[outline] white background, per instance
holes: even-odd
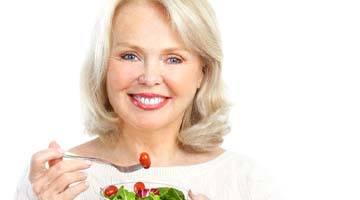
[[[231,115],[233,131],[227,137],[223,147],[252,157],[271,172],[277,183],[284,198],[296,200],[313,199],[360,199],[359,187],[360,173],[359,145],[360,121],[360,7],[355,0],[304,0],[298,1],[282,0],[222,1],[213,1],[223,35],[225,56],[224,77],[228,86],[228,95],[234,105]],[[32,153],[46,147],[49,141],[55,138],[65,149],[90,139],[82,133],[78,84],[80,67],[99,5],[102,0],[36,0],[6,1],[0,0],[0,138],[1,158],[0,182],[2,197],[8,199],[13,195],[20,175],[27,166]]]

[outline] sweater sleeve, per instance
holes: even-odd
[[[27,168],[24,172],[19,181],[17,186],[14,200],[37,200],[37,198],[32,189],[31,183],[30,182],[28,178],[29,170],[29,168]]]

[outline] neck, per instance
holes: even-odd
[[[179,146],[177,141],[178,131],[180,127],[180,123],[178,126],[165,128],[157,130],[140,130],[128,125],[124,124],[121,129],[121,132],[118,137],[115,144],[111,148],[111,154],[117,157],[113,157],[116,163],[131,164],[138,163],[139,155],[143,152],[147,152],[150,156],[151,161],[153,166],[169,166],[175,164],[180,157],[183,152]]]

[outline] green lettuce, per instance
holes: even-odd
[[[158,188],[160,193],[160,199],[163,200],[185,200],[185,196],[184,196],[183,192],[180,191],[174,188],[163,187],[159,187],[161,188]]]
[[[138,200],[141,200],[139,199],[144,200],[161,200],[160,196],[158,195],[154,195],[153,193],[149,193],[151,194],[147,197],[143,198],[138,198]]]
[[[112,200],[136,200],[136,196],[134,192],[130,192],[123,187],[125,186],[121,186],[118,191],[117,194],[109,198]]]

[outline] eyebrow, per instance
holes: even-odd
[[[116,42],[114,46],[115,48],[121,46],[130,48],[138,50],[142,52],[145,50],[141,47],[127,42]],[[179,51],[183,51],[189,53],[191,52],[187,49],[181,46],[179,47],[172,47],[164,49],[161,51],[164,52]]]

